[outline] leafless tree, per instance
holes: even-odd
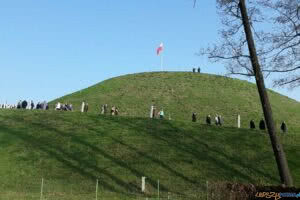
[[[271,76],[273,80],[273,86],[287,86],[291,88],[300,86],[300,0],[248,0],[248,10],[250,25],[254,33],[254,39],[256,43],[257,52],[260,62],[262,71],[265,77]],[[241,17],[238,6],[235,4],[239,1],[233,0],[217,0],[219,13],[222,17],[222,23],[224,27],[220,32],[222,39],[222,43],[211,47],[207,49],[202,49],[199,54],[206,55],[214,62],[223,61],[229,75],[243,75],[250,78],[254,76],[247,47],[241,22]],[[193,1],[195,5],[196,0]]]
[[[289,43],[293,38],[290,31],[286,30],[270,33],[264,31],[268,22],[275,22],[284,24],[284,18],[276,17],[268,17],[275,16],[273,12],[277,12],[274,6],[278,9],[285,7],[280,5],[284,0],[217,0],[218,11],[222,20],[223,28],[220,30],[221,38],[220,42],[207,49],[202,49],[201,54],[206,55],[213,61],[217,62],[220,61],[225,62],[226,67],[230,74],[234,74],[243,75],[255,78],[258,91],[272,146],[280,177],[282,183],[288,186],[293,186],[293,181],[288,166],[287,160],[281,144],[277,136],[271,107],[265,86],[263,72],[267,75],[272,72],[281,72],[298,69],[287,68],[291,64],[295,65],[299,60],[292,60],[300,52],[294,52],[298,48],[296,43]],[[290,44],[286,47],[290,49],[286,54],[289,58],[282,57],[286,50],[282,47],[288,43]],[[293,83],[287,80],[279,80],[277,84],[289,83]],[[288,38],[285,43],[276,40],[281,40],[280,36]],[[298,80],[293,78],[294,83]],[[288,0],[292,2],[297,0]],[[277,45],[282,44],[282,46]],[[298,9],[297,7],[296,14]]]
[[[268,18],[272,25],[272,31],[271,31],[264,36],[266,36],[265,43],[267,44],[268,48],[265,49],[265,57],[268,61],[267,63],[268,67],[265,71],[270,73],[274,72],[276,73],[280,73],[280,78],[274,78],[274,86],[283,86],[287,85],[292,88],[295,87],[300,86],[300,0],[261,0],[258,2],[264,9],[265,7],[265,12],[269,14]]]

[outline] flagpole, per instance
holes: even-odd
[[[163,54],[162,52],[160,57],[161,57],[160,61],[161,59],[161,71],[163,71]]]

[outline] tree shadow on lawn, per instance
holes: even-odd
[[[250,166],[241,160],[234,156],[227,154],[219,148],[212,148],[207,141],[220,140],[219,143],[221,146],[223,141],[221,141],[216,133],[220,131],[220,127],[212,127],[205,125],[201,125],[205,132],[207,137],[201,141],[195,137],[198,135],[193,134],[195,131],[195,129],[187,130],[178,128],[168,121],[166,120],[151,120],[137,118],[136,120],[142,123],[134,123],[119,119],[115,118],[115,122],[121,124],[125,127],[136,130],[136,131],[145,132],[149,135],[154,138],[162,141],[168,144],[171,148],[174,147],[179,151],[187,153],[191,155],[196,159],[200,161],[207,161],[213,163],[213,165],[218,166],[222,169],[222,173],[215,171],[213,176],[216,178],[225,176],[226,179],[230,180],[234,177],[243,180],[247,182],[256,182],[247,172],[243,172],[236,168],[247,168],[252,171],[261,176],[267,178],[271,181],[278,182],[279,180],[259,169],[255,166]],[[236,132],[240,133],[240,130],[232,128],[222,128],[222,135],[226,134],[225,131]],[[179,136],[185,137],[189,137],[193,141],[193,145],[181,141]],[[229,139],[232,140],[237,140],[234,142],[238,143],[245,139],[238,134],[234,134],[237,136]],[[247,148],[257,149],[259,145],[255,143],[254,144],[242,142],[243,144],[248,146]],[[229,161],[226,163],[219,158],[222,157]],[[159,129],[162,122],[164,130]],[[109,118],[105,118],[103,119],[112,120]],[[262,154],[260,158],[264,157]],[[149,129],[145,129],[146,126]],[[182,135],[178,135],[179,132]],[[232,134],[229,135],[232,137]]]
[[[48,154],[52,157],[57,159],[61,163],[75,171],[79,174],[89,178],[92,180],[96,180],[99,176],[104,175],[110,179],[122,189],[118,190],[112,185],[106,182],[105,183],[105,178],[100,180],[104,188],[110,191],[121,193],[133,191],[136,192],[140,190],[140,189],[137,185],[128,183],[117,177],[111,174],[111,173],[104,169],[99,168],[98,166],[92,163],[86,162],[85,158],[81,158],[72,153],[67,152],[66,150],[61,147],[50,141],[46,141],[42,138],[34,137],[34,135],[30,135],[24,130],[23,132],[19,131],[15,131],[8,127],[1,127],[0,131],[11,134],[29,144],[34,149],[38,149]],[[35,126],[35,128],[42,128],[53,133],[53,136],[58,135],[65,137],[71,138],[72,141],[80,145],[80,148],[88,148],[92,149],[95,154],[100,155],[109,160],[117,166],[121,167],[129,171],[137,177],[140,178],[143,176],[151,177],[152,176],[143,173],[132,167],[127,165],[124,161],[116,159],[111,155],[103,150],[97,147],[77,136],[69,132],[63,132],[45,124],[40,124],[36,122],[30,126]],[[147,182],[152,185],[153,189],[157,187],[157,181],[152,179],[148,177]],[[168,188],[162,184],[160,184],[160,189],[163,191],[168,191]],[[23,119],[19,118],[20,123],[25,121]],[[12,120],[16,120],[15,116]]]
[[[21,139],[22,140],[26,143],[30,145],[33,149],[37,149],[42,151],[46,153],[51,157],[55,159],[71,169],[79,174],[84,176],[94,181],[99,177],[94,174],[98,174],[96,172],[107,175],[108,176],[120,184],[124,184],[125,185],[121,180],[119,180],[104,170],[97,167],[91,165],[83,161],[81,161],[81,158],[76,157],[76,155],[71,154],[67,152],[58,146],[52,145],[48,141],[46,142],[40,139],[33,136],[20,131],[14,131],[9,128],[5,127],[2,126],[0,130],[2,132],[13,135],[17,138]],[[104,186],[103,187],[111,191],[121,193],[121,191],[116,189],[115,187],[103,181],[100,183]],[[87,168],[90,169],[94,169],[92,170],[96,171],[92,173],[86,170]],[[85,163],[81,166],[83,167],[78,166],[78,163]]]
[[[27,134],[24,130],[24,132],[12,130],[12,128],[1,126],[0,131],[4,133],[12,135],[22,140],[26,143],[30,145],[33,149],[37,149],[42,151],[46,153],[51,157],[55,159],[79,174],[90,179],[94,181],[102,175],[106,176],[106,178],[110,179],[123,189],[123,190],[118,189],[114,186],[106,182],[105,179],[101,179],[101,186],[108,190],[113,192],[125,194],[124,191],[137,191],[136,186],[130,185],[122,180],[113,175],[105,169],[102,169],[95,165],[91,163],[85,162],[87,161],[79,157],[74,154],[68,152],[59,146],[54,144],[50,141],[46,141],[41,138],[37,138],[32,135]],[[51,131],[55,131],[53,128]],[[99,149],[98,153],[101,151]],[[62,134],[57,132],[55,133]],[[106,156],[104,153],[104,157]]]
[[[58,134],[63,137],[70,137],[71,135],[72,140],[86,148],[90,148],[96,153],[101,155],[105,158],[108,159],[118,166],[119,166],[129,171],[138,178],[142,178],[140,177],[145,176],[147,177],[147,183],[151,185],[154,188],[158,187],[157,186],[157,182],[151,178],[151,174],[146,174],[128,165],[128,164],[121,160],[116,158],[98,147],[94,145],[90,142],[86,141],[79,137],[71,133],[65,132],[60,131],[52,127],[43,127],[50,131]],[[166,169],[172,173],[176,176],[181,178],[185,181],[195,184],[196,182],[184,176],[183,174],[176,171],[169,166],[157,159],[151,156],[139,151],[133,147],[129,148],[131,146],[127,146],[130,150],[153,162]],[[160,183],[160,191],[165,192],[172,192],[173,194],[184,195],[178,191],[172,191],[166,186],[162,183]],[[97,134],[97,135],[102,134],[99,130],[96,129],[91,127],[88,127],[89,132],[93,132]],[[110,137],[115,143],[116,144],[120,144],[126,147],[125,143],[122,143],[114,138],[110,136]],[[131,186],[133,185],[129,186],[127,187],[133,187]],[[61,120],[65,120],[67,119],[63,119]],[[123,186],[124,184],[120,185]]]
[[[251,176],[244,172],[234,168],[238,166],[245,168],[250,168],[240,160],[236,160],[234,156],[227,155],[226,153],[211,147],[207,142],[197,139],[194,134],[194,129],[188,130],[179,128],[168,121],[154,120],[150,120],[139,118],[107,117],[102,117],[100,122],[98,116],[92,115],[85,116],[92,120],[96,124],[103,123],[113,123],[110,125],[114,126],[114,123],[121,125],[121,129],[129,129],[146,134],[157,140],[168,144],[171,148],[175,148],[177,152],[187,153],[199,161],[207,161],[215,166],[220,166],[221,171],[211,171],[213,178],[224,177],[228,180],[232,180],[232,176],[250,182],[254,182]],[[44,141],[43,138],[34,137],[34,135],[28,135],[25,131],[23,132],[11,129],[3,126],[2,131],[12,134],[29,144],[34,148],[45,152],[55,158],[60,162],[80,174],[94,180],[103,175],[110,179],[122,189],[118,189],[113,185],[105,181],[105,177],[101,182],[106,189],[114,192],[123,193],[126,191],[137,191],[139,188],[135,185],[126,183],[106,170],[98,167],[97,164],[86,162],[85,158],[79,158],[72,153],[69,153],[61,147],[51,143],[51,141]],[[151,174],[146,174],[130,166],[126,162],[117,159],[104,150],[96,146],[91,142],[85,140],[68,131],[62,131],[57,129],[50,125],[42,123],[37,122],[30,124],[37,128],[41,128],[63,137],[71,138],[72,141],[80,145],[80,148],[91,148],[95,154],[100,155],[118,166],[127,170],[137,177],[143,177],[141,176],[151,177]],[[197,185],[197,181],[191,179],[162,161],[152,156],[145,153],[115,137],[109,136],[113,141],[121,145],[143,157],[155,163],[168,171],[175,176],[179,177],[184,181]],[[259,174],[272,180],[277,180],[262,171],[251,166],[250,170],[254,171]],[[93,127],[94,124],[88,124],[85,128],[97,134],[105,134]],[[179,133],[184,137],[188,137],[193,141],[193,145],[180,140]],[[148,181],[154,189],[157,185],[155,180],[149,178]],[[57,120],[65,121],[70,119],[63,116],[57,116]],[[220,155],[230,161],[231,165],[218,157],[213,155]],[[215,131],[217,128],[208,127],[207,134],[213,134],[209,131]],[[25,119],[13,117],[11,120],[17,120],[23,123]],[[163,191],[168,191],[168,188],[164,185],[160,185]],[[216,139],[217,136],[211,136],[208,140]],[[204,152],[199,151],[204,149]],[[213,152],[210,154],[206,152]],[[78,166],[80,162],[81,166]]]

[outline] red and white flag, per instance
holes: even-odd
[[[157,55],[159,55],[162,50],[163,52],[163,43],[161,43],[157,49],[156,53],[157,51]]]

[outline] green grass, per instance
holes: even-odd
[[[254,119],[257,126],[259,121],[263,116],[256,85],[245,81],[214,75],[185,72],[154,72],[152,73],[143,73],[127,75],[114,78],[107,80],[78,92],[64,96],[51,102],[52,108],[55,102],[72,103],[76,111],[80,110],[80,103],[85,100],[89,103],[89,112],[96,113],[100,113],[100,105],[106,103],[110,106],[115,105],[119,107],[120,115],[124,116],[141,117],[148,117],[151,104],[153,102],[157,105],[158,109],[163,108],[165,112],[166,118],[170,115],[172,119],[177,120],[191,121],[192,112],[197,112],[199,121],[204,121],[207,114],[211,114],[213,118],[217,114],[222,114],[226,126],[236,127],[237,115],[241,114],[241,126],[248,129],[250,120]],[[281,122],[285,120],[290,131],[293,132],[300,130],[300,103],[287,97],[269,90],[269,98],[271,102],[274,116],[278,129]]]
[[[45,179],[44,192],[44,199],[63,200],[95,199],[95,187],[96,179],[99,179],[99,199],[136,199],[143,196],[140,192],[141,176],[147,176],[147,196],[152,197],[156,195],[157,180],[160,180],[161,195],[166,197],[168,193],[178,199],[199,199],[201,195],[205,195],[207,180],[210,184],[219,181],[227,181],[258,184],[276,185],[280,182],[268,136],[263,132],[254,130],[209,126],[199,123],[194,123],[186,121],[152,120],[144,118],[119,116],[121,117],[102,116],[92,113],[45,111],[0,110],[0,200],[6,200],[10,199],[27,200],[40,199],[41,178]],[[291,133],[281,137],[296,186],[300,186],[300,145],[300,135]]]

